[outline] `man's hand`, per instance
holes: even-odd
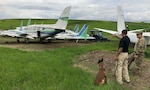
[[[112,37],[117,37],[116,34],[113,34]]]
[[[134,59],[137,59],[138,57],[138,55],[136,54],[134,54]]]
[[[118,60],[118,59],[117,55],[114,59],[114,60]]]

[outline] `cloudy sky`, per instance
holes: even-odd
[[[0,0],[0,19],[19,18],[36,18],[53,19],[53,18],[57,19],[60,15],[65,7],[70,6],[72,6],[70,17],[70,19],[74,19],[91,20],[99,20],[116,21],[117,19],[117,5],[122,6],[124,13],[125,21],[130,21],[132,22],[137,21],[141,22],[142,21],[146,22],[150,22],[150,0]]]

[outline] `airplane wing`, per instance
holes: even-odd
[[[15,32],[11,31],[2,31],[0,34],[2,36],[15,37],[22,37],[20,35]]]
[[[109,30],[98,28],[94,28],[94,29],[104,32],[111,34],[120,34],[116,31]]]
[[[150,32],[147,32],[143,33],[143,35],[146,41],[147,41],[147,45],[150,45]]]
[[[0,34],[2,36],[13,37],[17,37],[22,38],[20,37],[24,38],[24,37],[32,39],[35,37],[32,35],[30,35],[21,31],[15,30],[8,30],[6,31],[1,31]]]
[[[31,39],[35,39],[36,36],[31,35],[27,35],[26,38]]]
[[[145,29],[136,29],[138,30],[133,30],[127,32],[134,33],[139,31],[143,31]]]
[[[143,34],[144,38],[146,35],[146,37],[150,37],[150,32],[144,32]]]

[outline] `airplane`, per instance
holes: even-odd
[[[66,30],[63,32],[56,34],[55,37],[57,39],[66,39],[64,38],[68,35],[77,35],[78,33],[79,28],[79,24],[75,24],[77,25],[75,26],[73,31],[71,30]]]
[[[88,26],[89,25],[85,24],[84,25],[80,31],[79,33],[65,33],[59,34],[54,37],[57,39],[65,39],[76,40],[77,43],[79,40],[92,40],[96,38],[91,36],[90,36],[87,34]]]
[[[119,37],[120,37],[122,30],[126,29],[125,24],[124,18],[123,11],[121,7],[122,6],[118,6],[117,11],[118,20],[117,21],[117,31],[109,30],[98,28],[94,28],[94,29],[104,32],[114,35],[118,36]],[[136,43],[138,39],[136,35],[137,30],[138,31],[142,31],[145,29],[140,29],[136,30],[132,30],[128,31],[128,37],[129,37],[131,42],[134,43]],[[147,42],[147,45],[150,45],[150,32],[143,32],[143,36],[144,36]]]
[[[44,29],[53,29],[51,28],[55,29],[59,29],[57,28],[62,29],[66,29],[68,22],[70,12],[71,8],[71,6],[67,6],[69,7],[66,7],[61,15],[55,24],[38,24],[30,25],[29,24],[28,29],[41,29],[39,30]]]
[[[59,18],[55,24],[50,24],[34,25],[28,25],[30,24],[30,20],[29,22],[26,27],[25,25],[23,28],[22,24],[23,26],[23,22],[22,21],[20,27],[18,27],[14,30],[6,30],[1,32],[0,34],[1,36],[5,36],[16,37],[17,39],[18,44],[19,42],[19,38],[24,38],[26,43],[30,42],[29,41],[29,39],[34,39],[39,38],[41,43],[43,43],[43,42],[46,38],[53,37],[57,34],[64,31],[65,30],[67,26],[70,13],[71,7],[72,6],[67,6],[69,7],[66,7]]]

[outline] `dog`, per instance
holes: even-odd
[[[107,83],[106,76],[106,71],[104,67],[103,58],[98,61],[99,66],[99,70],[95,79],[94,84],[98,86],[98,85],[102,85],[106,83]]]

